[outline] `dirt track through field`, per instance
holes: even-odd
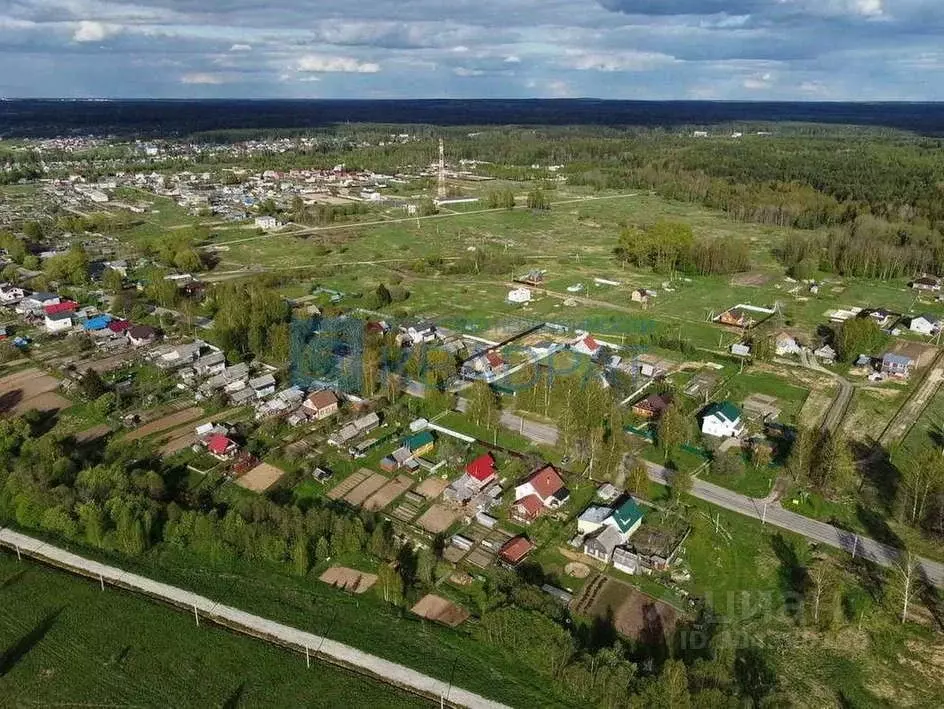
[[[138,440],[163,431],[174,428],[200,417],[204,413],[202,408],[196,407],[191,407],[180,411],[179,411],[143,425],[125,435],[123,440],[128,441]]]
[[[879,438],[879,443],[887,450],[890,445],[903,439],[924,410],[944,380],[944,353],[940,353],[934,361],[932,366],[912,395],[903,405]]]

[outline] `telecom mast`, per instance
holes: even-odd
[[[438,199],[445,199],[447,195],[446,186],[446,171],[445,162],[444,141],[441,137],[439,140],[439,158],[438,181]]]

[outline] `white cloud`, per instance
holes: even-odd
[[[356,59],[347,57],[311,54],[301,57],[295,64],[296,71],[304,73],[376,73],[380,71],[380,65],[373,62],[361,62]]]
[[[453,69],[453,74],[460,77],[475,77],[484,75],[484,71],[478,69],[474,69],[463,67],[457,67]]]
[[[182,75],[180,78],[180,83],[190,85],[218,85],[227,83],[226,77],[220,74],[204,72],[196,72]]]
[[[771,73],[766,73],[762,74],[756,74],[746,78],[742,84],[743,88],[754,91],[763,90],[770,88],[773,77]]]
[[[591,70],[605,72],[630,71],[646,71],[657,66],[675,62],[674,58],[668,55],[654,52],[638,52],[634,51],[622,52],[609,52],[605,54],[585,53],[579,50],[572,50],[567,52],[569,58],[565,63],[571,68],[582,71],[587,71]]]
[[[516,64],[521,63],[520,57],[516,55],[508,55],[504,60],[505,63],[512,64]]]
[[[238,43],[232,45],[229,50],[231,52],[248,52],[252,51],[252,46],[248,44],[242,44]]]
[[[80,43],[89,42],[99,42],[121,31],[121,26],[113,24],[99,22],[95,21],[83,20],[78,23],[73,35],[73,40]]]

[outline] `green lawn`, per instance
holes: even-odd
[[[29,562],[20,563],[6,552],[0,554],[0,585],[4,599],[0,612],[0,694],[3,706],[136,706],[141,707],[272,706],[365,706],[424,707],[431,703],[349,672],[316,662],[307,670],[304,657],[207,624],[196,627],[192,617],[111,587],[102,592],[97,584]]]

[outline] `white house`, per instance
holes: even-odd
[[[274,376],[271,374],[266,374],[256,378],[250,379],[248,383],[250,388],[254,391],[257,398],[261,399],[269,396],[275,393],[276,383]]]
[[[911,319],[909,326],[910,331],[927,336],[935,334],[940,328],[941,324],[939,319],[931,315],[924,314]]]
[[[596,355],[601,350],[601,346],[591,335],[587,335],[572,345],[572,350],[576,352],[590,356]]]
[[[436,340],[436,327],[434,323],[426,321],[400,325],[401,334],[401,338],[405,338],[412,344],[418,344],[432,342]]]
[[[57,333],[69,330],[73,327],[72,313],[68,312],[60,312],[62,313],[45,314],[45,326],[48,332],[53,333]]]
[[[745,431],[740,412],[736,406],[729,402],[714,403],[706,409],[703,415],[702,432],[708,435],[720,438],[740,437]]]
[[[20,287],[9,284],[2,284],[0,287],[0,303],[7,304],[15,303],[20,301],[24,298],[25,294],[24,290]]]
[[[56,294],[40,292],[36,292],[28,296],[24,297],[16,307],[17,312],[22,313],[28,313],[41,311],[46,306],[60,303],[60,298]]]
[[[274,216],[260,216],[255,218],[254,223],[256,227],[265,230],[272,230],[280,228],[281,224]]]
[[[730,351],[733,355],[741,357],[749,357],[751,349],[749,345],[744,343],[736,343],[731,345]]]
[[[794,337],[785,332],[780,332],[775,339],[775,352],[777,356],[790,355],[799,355],[801,351],[801,347]]]
[[[507,296],[507,300],[509,303],[522,304],[530,302],[532,295],[530,289],[522,287],[509,291]]]

